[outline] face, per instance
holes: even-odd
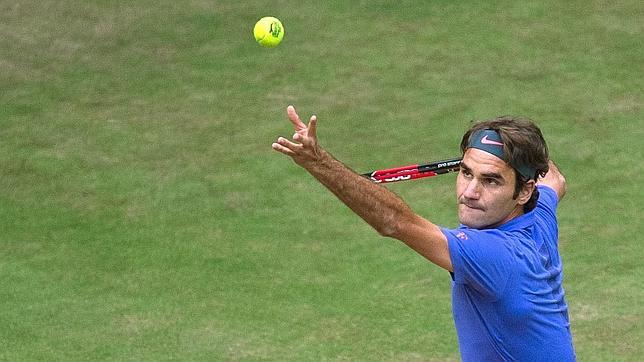
[[[458,213],[460,223],[469,227],[479,229],[496,227],[523,213],[523,206],[529,199],[534,185],[533,181],[529,182],[519,194],[518,198],[513,198],[515,189],[515,171],[501,159],[487,152],[474,148],[468,148],[465,153],[457,179],[456,189],[458,202]]]

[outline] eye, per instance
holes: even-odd
[[[462,168],[461,167],[460,172],[463,176],[467,178],[471,178],[472,176],[471,172],[469,170]]]
[[[483,180],[486,184],[496,186],[500,185],[500,183],[497,179],[493,178],[487,178]]]

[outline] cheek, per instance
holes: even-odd
[[[460,172],[459,173],[456,179],[456,184],[455,191],[457,198],[461,196],[463,193],[465,189],[467,184],[464,178]]]
[[[492,201],[493,205],[491,205],[491,209],[495,209],[502,213],[508,210],[512,210],[516,205],[517,201],[513,199],[513,189],[512,192],[500,192],[488,199]]]

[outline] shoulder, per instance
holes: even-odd
[[[507,254],[511,245],[509,235],[501,230],[496,229],[480,230],[465,228],[457,229],[442,229],[447,239],[452,261],[468,263],[475,262],[482,265],[487,262],[494,262],[503,259],[503,255]]]
[[[514,269],[513,247],[512,236],[498,229],[478,230],[465,228],[457,229],[442,229],[447,239],[453,267],[453,278],[456,283],[468,285],[493,298],[498,297],[504,289],[507,281]]]

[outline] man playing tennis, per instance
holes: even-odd
[[[547,146],[538,127],[528,120],[503,117],[474,124],[464,135],[461,142],[462,160],[456,183],[460,227],[456,229],[443,228],[414,213],[408,205],[391,191],[356,173],[334,158],[318,144],[316,135],[317,117],[312,115],[308,124],[303,123],[293,107],[289,106],[286,113],[296,129],[292,140],[280,137],[271,148],[290,157],[333,193],[380,234],[400,240],[427,259],[450,272],[452,277],[452,307],[461,356],[464,361],[575,361],[575,355],[562,283],[562,266],[558,251],[558,228],[555,209],[566,191],[565,179],[549,158]]]

